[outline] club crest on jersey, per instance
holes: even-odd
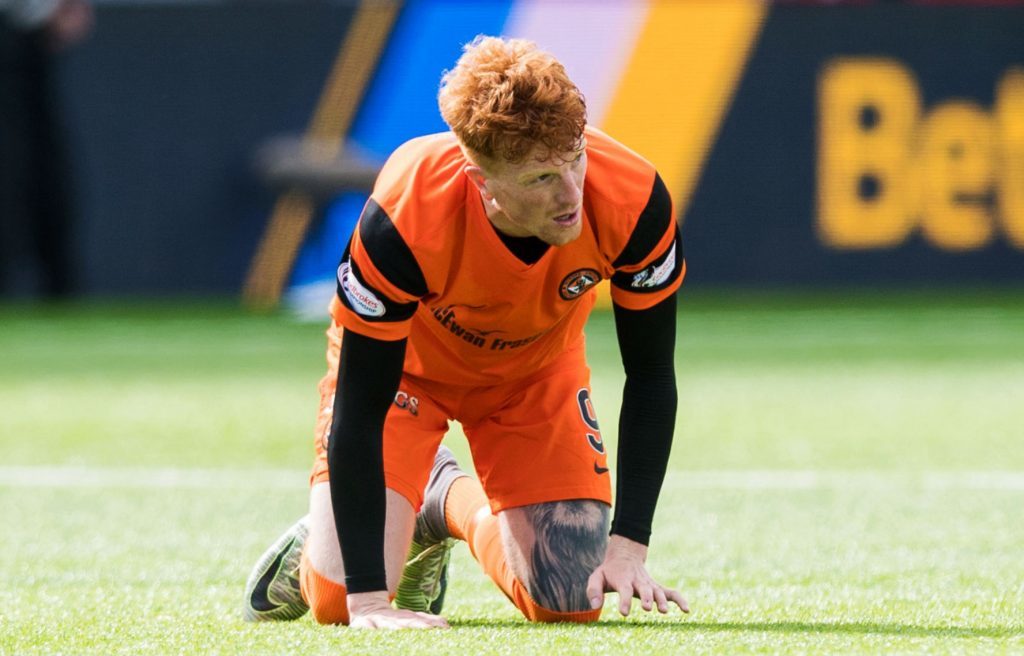
[[[561,283],[559,292],[561,297],[565,300],[573,300],[598,283],[601,279],[600,274],[594,269],[585,268],[574,271],[566,276]]]
[[[355,312],[363,316],[378,317],[385,315],[385,307],[383,302],[378,298],[358,280],[351,268],[350,260],[344,260],[338,268],[338,282],[346,298]]]
[[[631,286],[635,288],[647,288],[656,287],[669,280],[676,264],[676,245],[674,241],[671,249],[665,256],[663,262],[653,264],[633,276]]]

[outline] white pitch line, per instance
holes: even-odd
[[[933,470],[913,472],[870,470],[863,471],[813,470],[702,470],[670,472],[665,485],[667,490],[820,490],[824,489],[857,490],[913,489],[940,490],[985,490],[1024,491],[1024,471],[943,471]],[[308,470],[285,469],[148,468],[33,465],[29,466],[0,466],[0,487],[35,488],[267,488],[279,490],[304,489],[308,480]]]
[[[154,468],[63,466],[40,466],[0,466],[0,487],[77,488],[246,488],[301,489],[308,484],[309,470],[255,469]]]
[[[671,473],[665,486],[682,489],[786,490],[808,490],[835,489],[866,490],[920,488],[931,490],[962,489],[1024,491],[1024,471],[922,471],[914,472],[873,470],[867,471],[811,470],[706,470]]]

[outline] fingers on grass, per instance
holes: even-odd
[[[660,613],[664,614],[668,612],[668,607],[667,598],[664,590],[660,585],[654,588],[654,600]]]
[[[601,570],[597,570],[589,577],[586,591],[587,597],[590,602],[591,608],[595,610],[603,606],[604,596],[604,586],[605,582],[603,574]]]
[[[358,617],[352,619],[349,625],[350,628],[357,629],[372,629],[377,628],[375,624],[371,619],[363,617]]]
[[[669,589],[665,589],[667,599],[675,603],[683,612],[688,613],[690,612],[690,608],[686,599],[677,591]]]
[[[622,616],[628,616],[630,611],[632,599],[634,595],[634,591],[631,585],[625,585],[618,589],[617,591],[619,595],[619,611]]]
[[[418,629],[449,628],[446,620],[442,617],[425,613],[418,612],[399,616],[389,615],[380,615],[353,618],[350,627],[357,629],[382,629],[386,630],[403,629]]]
[[[641,602],[641,605],[644,611],[651,611],[653,607],[654,597],[654,592],[652,586],[644,585],[637,588],[638,596]]]
[[[416,612],[415,614],[424,622],[427,628],[450,628],[447,622],[443,617],[423,612]]]

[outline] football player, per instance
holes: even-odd
[[[623,616],[637,597],[645,610],[690,609],[680,593],[653,580],[645,566],[652,521],[672,442],[677,401],[674,365],[676,294],[686,268],[668,191],[650,162],[586,123],[585,99],[557,60],[527,41],[478,36],[442,80],[438,106],[451,131],[413,139],[397,149],[384,166],[339,265],[322,394],[308,514],[264,553],[248,581],[245,614],[250,619],[291,619],[311,608],[317,622],[376,628],[447,626],[440,614],[451,545],[463,539],[483,569],[528,620],[590,622],[600,617],[605,592],[616,591]],[[582,329],[595,302],[594,285],[609,279],[625,379],[620,417],[616,501],[613,513],[606,450],[591,395]],[[472,452],[477,477],[465,473],[441,442],[451,419],[461,421]]]

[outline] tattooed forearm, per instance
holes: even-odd
[[[537,537],[531,554],[529,590],[532,598],[545,608],[565,612],[585,610],[590,608],[586,593],[587,579],[603,560],[607,543],[608,505],[592,500],[572,500],[545,503],[530,507],[531,519]]]

